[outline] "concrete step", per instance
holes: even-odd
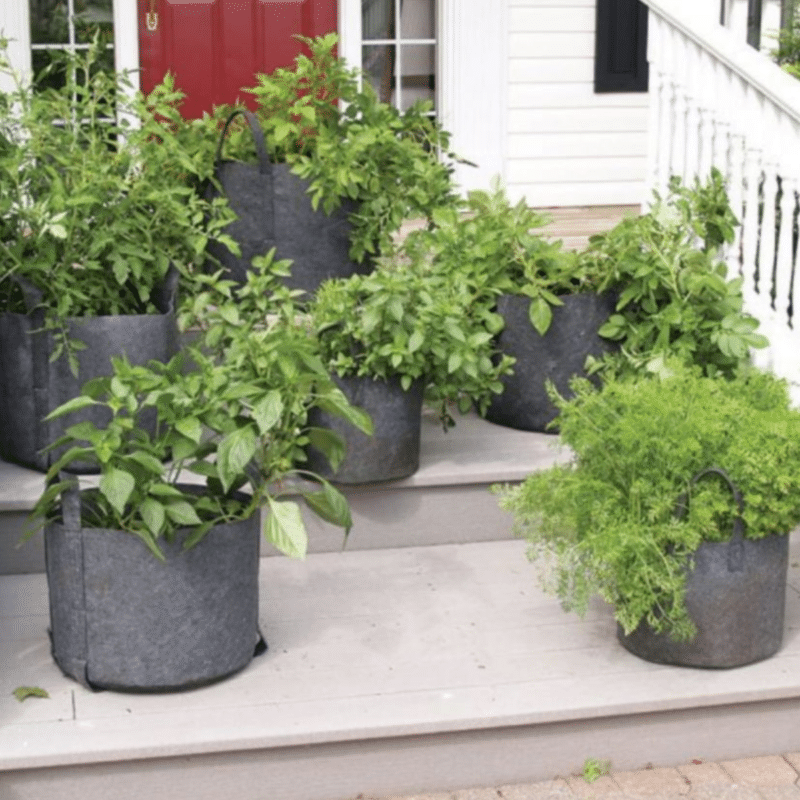
[[[578,773],[588,757],[609,761],[619,771],[800,751],[800,548],[792,542],[784,647],[773,659],[733,670],[682,669],[646,663],[627,652],[617,643],[610,609],[596,602],[583,620],[562,611],[558,601],[541,593],[522,541],[503,541],[314,554],[304,562],[272,557],[261,560],[261,625],[271,648],[239,674],[216,685],[188,692],[153,696],[88,691],[60,674],[49,653],[46,584],[42,575],[0,576],[0,800],[139,800],[152,797],[161,800],[338,800],[443,792],[469,787],[525,784]],[[19,685],[42,687],[51,697],[17,702],[10,692]]]
[[[434,414],[424,413],[419,469],[415,474],[404,480],[354,487],[343,487],[351,505],[354,522],[346,547],[351,550],[401,547],[508,539],[511,534],[509,517],[499,509],[488,488],[494,483],[519,481],[531,472],[568,459],[568,453],[559,446],[556,436],[514,430],[489,423],[473,414],[459,416],[455,427],[445,434]],[[27,516],[45,485],[41,474],[0,461],[0,574],[36,573],[44,570],[42,539],[39,534],[21,547],[16,546],[24,529]],[[306,514],[310,552],[334,552],[343,548],[343,531]],[[263,555],[274,555],[275,551],[267,545],[262,548]]]

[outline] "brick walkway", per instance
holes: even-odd
[[[590,784],[582,778],[574,776],[534,784],[464,789],[460,791],[399,797],[390,800],[578,800],[719,800],[800,800],[800,752],[718,762],[696,762],[672,768],[653,768],[636,771],[613,771]]]

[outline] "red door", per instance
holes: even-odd
[[[248,95],[240,92],[241,87],[254,85],[254,75],[290,64],[302,48],[292,36],[296,33],[311,37],[337,31],[337,0],[139,0],[140,86],[147,93],[162,80],[168,70],[176,75],[176,84],[187,96],[181,109],[184,118],[196,118],[216,105],[248,99]]]

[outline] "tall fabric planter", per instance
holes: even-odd
[[[162,544],[166,562],[158,561],[135,535],[119,530],[81,528],[76,492],[64,497],[64,520],[45,527],[45,552],[50,601],[52,656],[64,673],[88,687],[133,691],[163,691],[189,688],[217,680],[243,669],[263,646],[258,629],[258,589],[259,533],[258,514],[247,520],[215,526],[197,545],[188,550],[181,549],[187,532],[179,530],[173,542]]]
[[[644,621],[629,636],[618,628],[618,638],[626,649],[645,660],[674,665],[714,668],[731,668],[766,659],[779,650],[783,639],[789,541],[788,535],[773,535],[757,540],[743,539],[744,524],[738,516],[731,539],[726,542],[704,542],[697,550],[687,574],[686,604],[689,614],[697,628],[697,635],[689,641],[674,641],[666,635],[657,633]],[[741,496],[725,472],[716,468],[711,468],[700,473],[693,481],[711,473],[722,476],[733,491],[740,516],[743,506]]]
[[[314,448],[309,449],[309,468],[326,478],[342,484],[361,484],[400,479],[413,474],[419,467],[423,389],[422,382],[414,382],[408,391],[404,391],[398,377],[386,381],[365,377],[334,378],[351,404],[365,410],[373,420],[374,435],[368,436],[345,420],[315,408],[309,414],[309,424],[316,427],[328,428],[338,433],[345,440],[346,456],[335,473],[326,458]]]
[[[7,312],[0,314],[0,413],[4,422],[0,429],[0,454],[2,458],[43,472],[59,457],[57,452],[42,453],[42,449],[59,438],[68,426],[83,420],[90,420],[99,426],[105,426],[110,416],[91,408],[44,423],[43,418],[64,402],[78,396],[84,383],[91,379],[112,373],[111,358],[125,354],[133,364],[144,364],[150,360],[167,361],[179,350],[179,335],[174,313],[74,318],[64,321],[67,337],[84,343],[85,347],[77,352],[78,374],[73,376],[65,354],[51,362],[57,331],[44,329],[44,315],[38,311],[28,315]]]
[[[309,183],[293,174],[287,164],[272,164],[269,159],[262,130],[255,116],[247,110],[238,110],[229,117],[220,139],[216,157],[215,176],[238,219],[225,228],[225,232],[239,244],[242,255],[236,256],[219,244],[212,243],[208,250],[225,268],[232,279],[240,283],[244,282],[253,257],[265,254],[271,247],[276,247],[276,259],[292,259],[291,275],[284,279],[287,286],[312,294],[325,279],[368,272],[371,267],[357,264],[349,257],[351,225],[349,217],[359,206],[347,198],[329,217],[322,209],[314,210],[308,193]],[[222,159],[222,148],[228,127],[238,114],[244,115],[252,132],[258,157],[258,164],[249,164]],[[211,185],[206,192],[206,197],[213,198],[219,191]]]
[[[501,378],[504,388],[502,393],[493,397],[485,415],[489,421],[512,428],[531,431],[545,431],[558,414],[557,409],[547,395],[546,383],[551,380],[562,395],[570,397],[569,382],[575,376],[585,376],[584,364],[588,355],[599,357],[613,348],[613,344],[599,336],[598,331],[613,312],[614,300],[611,296],[586,293],[562,296],[563,306],[554,307],[551,325],[543,337],[534,329],[529,318],[530,299],[524,296],[504,295],[498,299],[498,310],[506,323],[498,338],[499,351],[516,359],[512,374]]]

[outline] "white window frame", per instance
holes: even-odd
[[[2,0],[0,11],[0,33],[10,40],[8,52],[14,69],[26,79],[30,77],[32,66],[29,4],[27,0]],[[139,70],[138,22],[136,1],[132,0],[113,0],[115,65],[117,71],[128,71],[132,73]],[[9,88],[7,76],[3,76],[0,89],[5,90]]]
[[[455,179],[462,189],[486,188],[494,175],[505,180],[508,74],[509,0],[437,0],[436,9],[437,30],[436,99],[437,116],[444,128],[453,134],[452,147],[454,152],[479,166],[457,165]],[[361,0],[339,0],[339,53],[351,65],[361,67]]]

